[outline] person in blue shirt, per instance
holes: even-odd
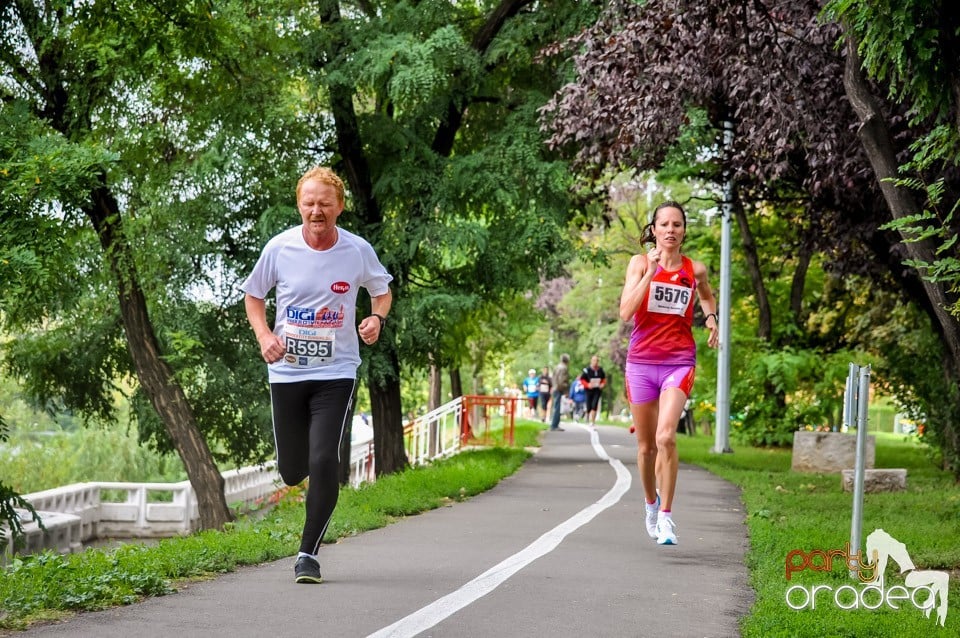
[[[528,376],[524,379],[522,384],[523,390],[527,398],[528,410],[528,417],[533,418],[537,417],[537,405],[539,397],[539,379],[535,369],[531,368],[528,372]]]
[[[570,389],[570,397],[574,404],[573,415],[574,420],[578,422],[584,416],[586,409],[586,389],[578,376],[573,382]]]

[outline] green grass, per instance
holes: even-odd
[[[735,454],[711,454],[712,436],[678,437],[682,461],[702,466],[741,487],[751,544],[746,560],[757,602],[742,623],[743,637],[928,637],[960,635],[960,486],[931,463],[924,448],[899,436],[878,434],[876,467],[907,467],[909,487],[905,493],[865,495],[863,532],[881,527],[905,544],[919,569],[951,570],[950,599],[954,604],[943,629],[912,607],[882,611],[843,611],[822,603],[814,610],[792,611],[783,598],[791,584],[834,586],[852,583],[844,570],[795,572],[789,582],[785,578],[786,555],[795,548],[804,551],[839,549],[849,540],[852,496],[841,489],[839,476],[791,473],[789,450],[763,450],[735,446]],[[222,532],[205,532],[182,538],[167,539],[154,546],[128,545],[114,550],[98,549],[67,556],[47,554],[17,560],[0,574],[0,629],[18,629],[38,620],[54,618],[79,610],[92,610],[135,602],[147,596],[164,595],[189,579],[206,578],[238,567],[293,555],[298,544],[302,521],[302,490],[293,490],[272,510],[261,519],[243,518]],[[386,477],[357,489],[343,488],[326,541],[387,525],[392,521],[481,493],[518,469],[529,455],[523,448],[534,446],[543,427],[540,422],[517,420],[514,449],[496,448],[468,451],[433,465]],[[889,583],[901,582],[891,566],[886,572]]]
[[[906,492],[865,494],[862,529],[865,535],[880,527],[905,544],[917,568],[951,571],[949,596],[954,608],[949,610],[944,629],[908,603],[899,610],[840,610],[822,594],[816,609],[792,610],[784,601],[789,586],[827,585],[835,588],[854,583],[840,564],[832,572],[807,570],[795,572],[787,582],[785,571],[787,553],[795,549],[803,551],[842,549],[851,536],[852,494],[842,491],[839,475],[800,474],[790,471],[790,450],[763,450],[737,446],[733,454],[718,455],[709,451],[714,439],[707,437],[679,437],[681,460],[703,467],[741,487],[750,539],[750,551],[746,558],[757,599],[750,615],[742,622],[743,637],[815,636],[819,638],[880,636],[919,637],[960,635],[960,571],[960,489],[951,476],[934,466],[925,448],[901,435],[877,434],[876,468],[906,468],[908,472]],[[892,562],[886,573],[887,587],[902,583]]]

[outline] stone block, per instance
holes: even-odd
[[[835,432],[797,431],[794,436],[792,460],[792,470],[799,472],[814,472],[821,473],[838,472],[856,466],[856,434]],[[865,468],[873,468],[875,460],[875,436],[867,435],[865,458]]]
[[[902,491],[906,489],[907,469],[888,469],[864,469],[864,493]],[[854,488],[855,469],[843,469],[842,474],[842,487],[845,492],[852,492]]]

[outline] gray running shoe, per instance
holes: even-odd
[[[295,567],[295,583],[317,584],[322,583],[322,578],[319,563],[314,559],[308,556],[300,556],[297,560]]]

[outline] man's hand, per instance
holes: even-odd
[[[268,363],[273,363],[280,360],[284,356],[286,349],[284,340],[280,337],[271,332],[262,335],[258,337],[262,357]]]
[[[363,319],[358,328],[359,336],[366,345],[372,345],[377,342],[381,331],[381,319],[374,314]]]

